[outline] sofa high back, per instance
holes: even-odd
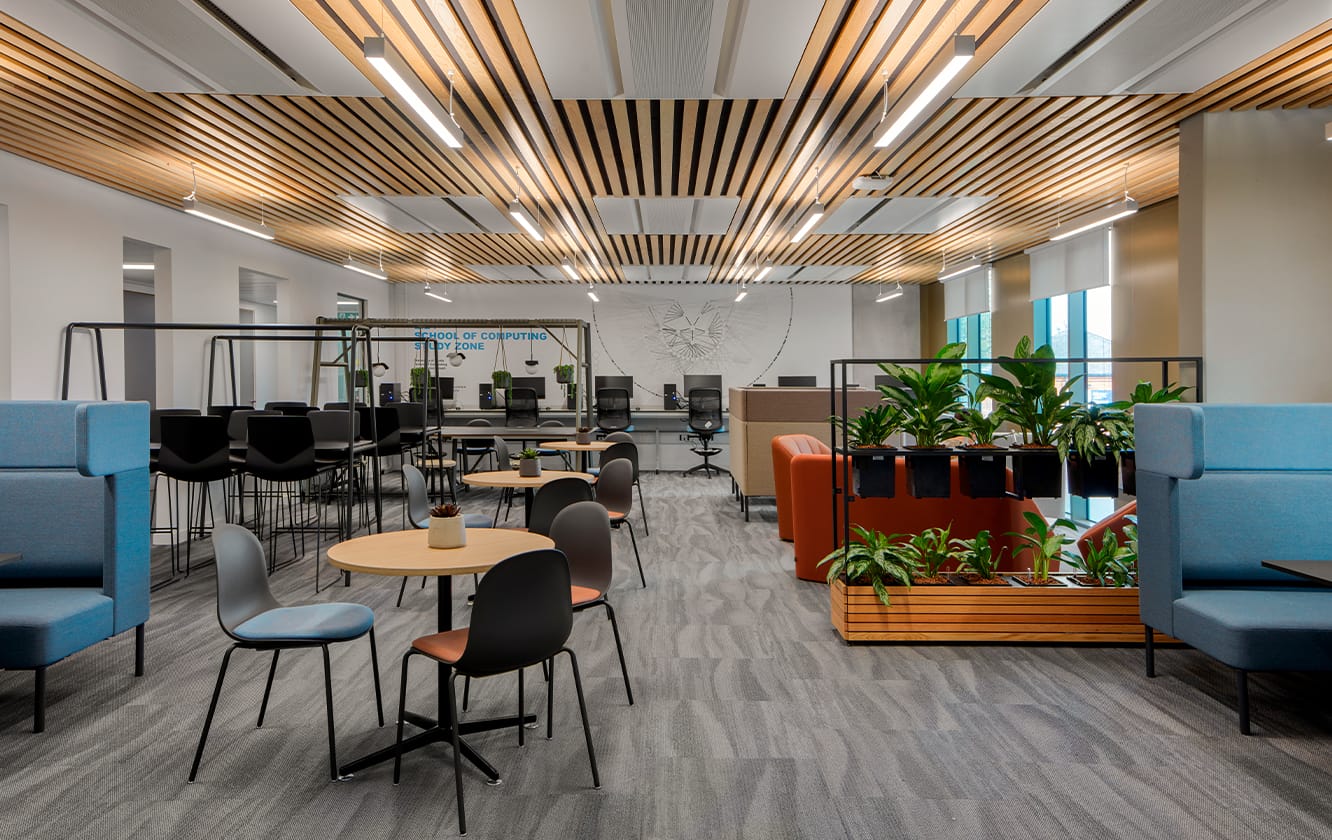
[[[780,434],[771,438],[773,483],[775,490],[779,538],[788,541],[794,540],[791,482],[791,464],[795,458],[805,455],[830,455],[831,448],[817,437],[807,434]]]
[[[1311,585],[1290,574],[1262,566],[1263,560],[1332,560],[1332,543],[1325,528],[1332,496],[1332,405],[1204,405],[1142,405],[1135,410],[1138,492],[1140,613],[1144,624],[1187,643],[1237,670],[1241,731],[1248,732],[1246,673],[1256,670],[1332,670],[1332,587]],[[1147,670],[1151,677],[1155,661],[1148,633]]]
[[[38,670],[37,722],[40,718],[44,668],[76,651],[128,629],[141,628],[149,615],[149,536],[148,505],[149,411],[146,403],[0,402],[0,552],[21,553],[21,560],[0,564],[0,667]]]

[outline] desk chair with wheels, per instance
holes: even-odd
[[[700,445],[690,450],[703,458],[703,462],[684,471],[688,473],[704,471],[710,479],[713,471],[719,474],[730,472],[725,469],[710,463],[710,458],[720,454],[722,450],[711,445],[714,435],[725,431],[722,419],[722,399],[720,389],[708,388],[695,388],[688,393],[688,425],[692,433],[698,437]]]
[[[379,725],[384,723],[372,610],[360,604],[326,603],[287,607],[277,602],[269,589],[262,546],[253,534],[238,525],[219,525],[214,530],[213,539],[217,568],[217,614],[219,623],[232,643],[224,655],[189,776],[191,784],[196,778],[231,656],[238,649],[274,652],[256,725],[262,727],[281,649],[320,647],[322,651],[331,779],[338,780],[329,645],[369,636],[372,668]]]
[[[470,626],[418,638],[403,657],[397,732],[398,751],[394,761],[394,784],[400,781],[402,757],[401,748],[410,659],[420,655],[451,668],[444,687],[450,719],[458,721],[455,681],[458,674],[479,678],[517,671],[519,686],[519,721],[523,716],[523,668],[551,661],[561,652],[568,655],[580,709],[594,788],[601,788],[576,655],[566,645],[572,627],[571,584],[569,565],[563,553],[553,548],[517,554],[499,562],[480,580],[472,608]],[[467,834],[458,725],[452,728],[452,749],[460,834]],[[553,694],[547,690],[548,721],[552,712]],[[524,729],[520,721],[517,729],[520,746],[524,741]]]
[[[624,388],[604,388],[596,391],[596,424],[601,433],[607,433],[633,430],[630,407],[630,393]]]
[[[508,390],[505,402],[505,423],[506,427],[529,428],[537,427],[540,422],[538,400],[535,389],[531,388],[517,387]]]

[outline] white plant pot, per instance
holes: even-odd
[[[590,430],[586,432],[577,431],[575,435],[575,443],[579,445],[586,445],[590,443],[592,438],[592,433]]]
[[[519,459],[519,475],[523,477],[537,477],[541,475],[541,464],[539,459]]]
[[[430,517],[428,532],[428,547],[441,549],[462,547],[466,545],[466,530],[463,515],[451,517]]]

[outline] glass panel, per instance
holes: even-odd
[[[1113,356],[1112,341],[1112,325],[1111,286],[1102,286],[1086,291],[1086,356],[1094,358],[1107,358]],[[1087,388],[1087,398],[1089,402],[1106,403],[1113,400],[1112,364],[1107,363],[1088,365]]]

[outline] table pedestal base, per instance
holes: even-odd
[[[401,750],[404,755],[408,753],[435,743],[452,744],[452,731],[431,718],[407,711],[404,715],[404,721],[425,730],[403,740]],[[397,745],[391,745],[346,764],[339,768],[340,775],[347,776],[361,770],[393,759],[398,751]],[[520,721],[519,716],[511,716],[463,722],[459,725],[459,736],[498,729],[518,727]],[[497,770],[460,737],[459,743],[462,757],[472,764],[486,776],[492,784],[500,782],[500,776]],[[528,714],[521,717],[522,725],[535,724],[535,714]]]

